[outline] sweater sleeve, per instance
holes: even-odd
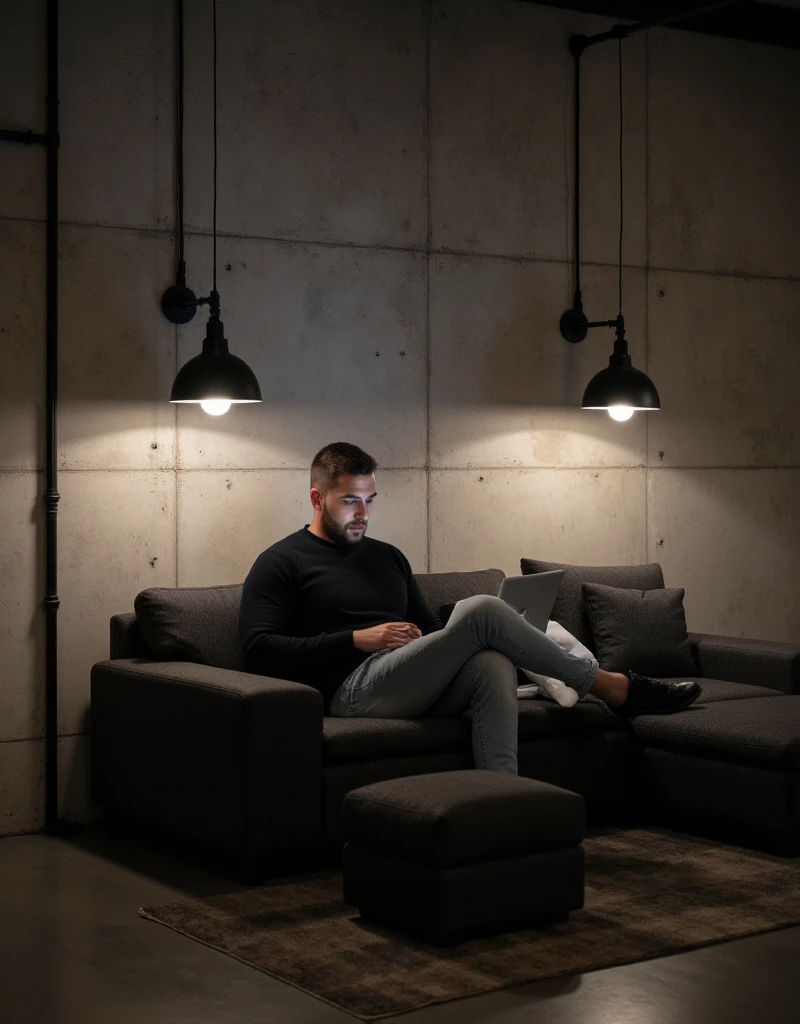
[[[443,624],[436,614],[432,611],[421,591],[415,577],[405,556],[400,553],[404,563],[407,575],[407,585],[408,599],[406,617],[407,621],[417,625],[424,636],[434,632],[443,629]]]
[[[292,679],[316,673],[323,659],[355,653],[352,629],[306,637],[287,635],[286,631],[296,597],[296,576],[290,561],[267,549],[255,562],[243,585],[239,619],[239,630],[242,650],[247,670],[253,673]]]

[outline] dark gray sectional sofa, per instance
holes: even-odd
[[[137,599],[138,611],[112,617],[110,659],[92,666],[92,797],[111,821],[148,828],[219,856],[242,878],[257,880],[278,864],[337,857],[341,850],[341,811],[345,794],[362,785],[399,776],[472,768],[469,719],[340,719],[324,716],[321,694],[310,686],[242,672],[238,639],[238,609],[241,585],[144,591]],[[693,707],[677,714],[620,721],[592,694],[569,709],[539,698],[519,701],[519,773],[575,791],[584,797],[589,826],[627,822],[655,823],[742,842],[785,855],[800,855],[800,645],[689,633],[703,693]],[[504,574],[499,569],[474,572],[417,575],[428,603],[445,617],[452,602],[479,593],[496,594]],[[569,629],[582,614],[580,588],[563,587],[553,615]],[[653,566],[626,567],[625,586],[653,589]],[[591,580],[619,586],[619,567],[591,567]]]

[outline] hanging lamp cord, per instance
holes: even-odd
[[[178,201],[178,249],[179,253],[178,284],[185,286],[184,222],[184,63],[184,9],[183,0],[177,0],[177,26],[176,24],[178,77],[177,86],[178,112],[178,165],[177,169]]]
[[[216,229],[217,221],[217,33],[216,0],[212,0],[213,34],[213,229],[213,294],[216,299],[216,313],[219,317],[219,303],[217,293],[217,233]]]
[[[581,56],[579,52],[575,56],[574,135],[574,216],[573,220],[574,238],[575,292],[575,307],[581,308],[580,250],[580,66]]]
[[[623,240],[624,209],[623,202],[623,85],[622,36],[618,40],[619,52],[619,59],[618,63],[619,69],[619,208],[620,212],[619,225],[619,316],[622,316],[622,274]]]

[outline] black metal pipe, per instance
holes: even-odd
[[[591,46],[613,39],[621,40],[634,33],[660,26],[670,25],[694,16],[699,16],[721,8],[731,6],[740,0],[721,0],[717,2],[650,21],[628,25],[617,24],[608,31],[591,36],[576,34],[569,39],[569,50],[574,59],[574,172],[573,235],[574,292],[573,307],[562,317],[561,332],[570,341],[582,340],[585,335],[585,328],[589,326],[583,313],[580,272],[580,73],[582,53]]]
[[[580,271],[580,56],[580,52],[575,52],[574,57],[574,199],[573,225],[574,233],[574,251],[575,285],[574,308],[581,310],[582,306]]]
[[[605,32],[589,37],[583,37],[582,50],[594,45],[613,39],[623,39],[635,33],[657,27],[667,26],[692,17],[698,17],[712,12],[719,9],[731,6],[741,0],[720,0],[717,2],[659,18],[652,21],[625,25],[620,24]]]
[[[58,0],[47,0],[47,121],[45,134],[16,130],[0,130],[0,141],[42,145],[47,148],[46,165],[46,385],[45,532],[46,592],[43,600],[46,621],[45,652],[45,830],[53,834],[68,836],[80,831],[80,826],[60,819],[58,813],[58,703],[57,614],[60,603],[57,592],[57,505],[60,497],[57,488],[58,315],[58,153],[60,142],[58,127],[59,85],[58,50]]]
[[[57,488],[58,321],[58,70],[58,0],[47,0],[47,154],[46,321],[47,368],[46,373],[46,489],[44,498],[46,514],[46,592],[44,603],[46,616],[45,789],[45,830],[57,833],[63,831],[58,817],[58,703],[57,614],[60,602],[57,593],[57,504],[60,497]]]

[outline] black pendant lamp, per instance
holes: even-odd
[[[220,319],[220,304],[216,278],[217,152],[217,55],[216,0],[212,0],[213,28],[213,146],[214,153],[213,194],[213,286],[209,296],[197,299],[192,291],[186,287],[184,251],[183,200],[183,0],[177,0],[178,33],[178,118],[179,258],[176,284],[168,289],[162,298],[162,308],[167,318],[178,325],[192,320],[197,306],[208,303],[210,310],[202,352],[188,361],[179,371],[173,383],[170,398],[170,403],[199,403],[208,414],[220,415],[228,411],[231,405],[262,402],[262,396],[256,376],[245,362],[228,351],[228,343],[224,336],[224,326]]]
[[[607,410],[614,420],[623,421],[630,419],[635,411],[655,411],[661,408],[659,396],[654,384],[645,373],[633,367],[628,350],[622,306],[623,173],[622,145],[623,137],[622,40],[632,29],[617,25],[612,31],[594,37],[574,36],[570,41],[570,51],[575,58],[575,208],[574,212],[575,294],[573,307],[562,315],[560,325],[562,336],[569,342],[577,343],[585,339],[590,327],[607,327],[615,329],[616,335],[613,352],[609,359],[609,366],[598,373],[590,380],[585,390],[581,405],[582,409]],[[619,240],[619,311],[616,318],[604,321],[589,321],[582,308],[580,281],[579,176],[580,74],[580,58],[587,45],[617,37],[619,45],[619,158],[620,219]]]

